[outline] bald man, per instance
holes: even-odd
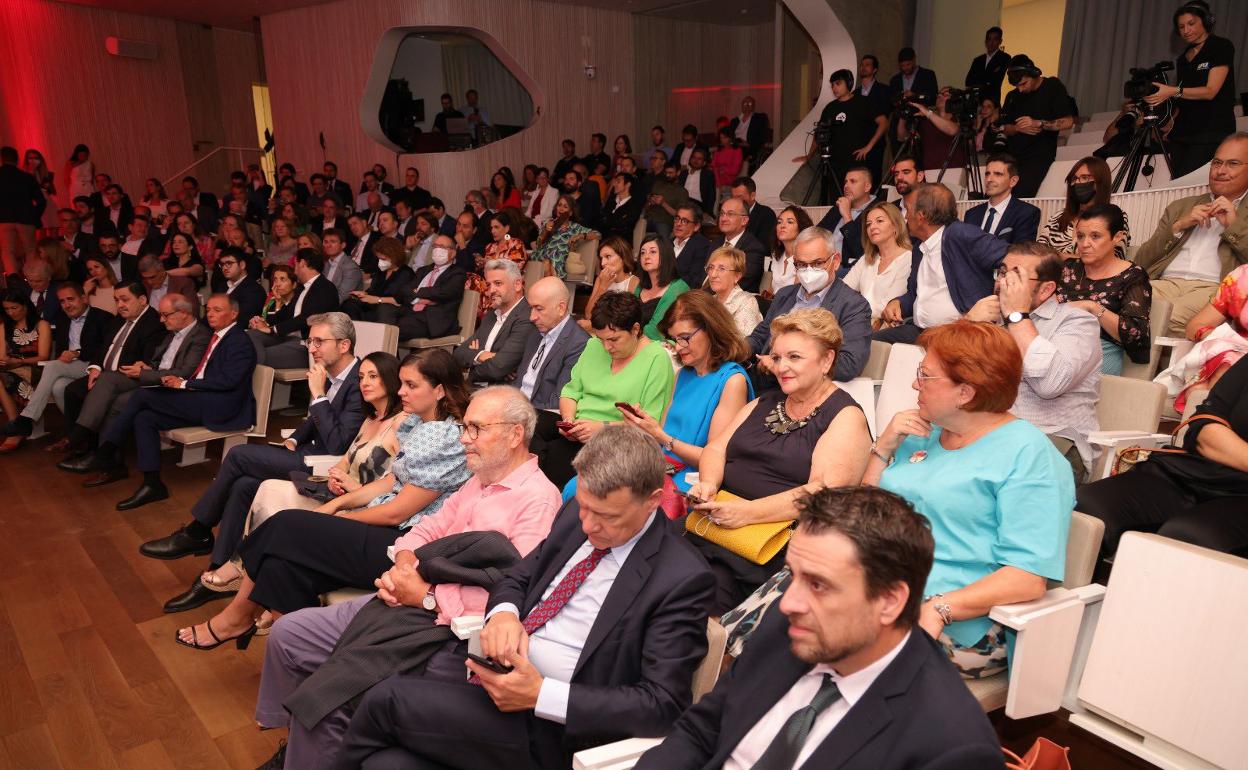
[[[590,337],[580,326],[570,319],[571,298],[565,283],[557,277],[549,276],[538,281],[528,290],[529,317],[539,334],[530,335],[513,384],[517,385],[537,409],[558,409],[560,392],[570,378],[572,368]]]

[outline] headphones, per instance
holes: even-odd
[[[1017,84],[1017,78],[1026,77],[1040,77],[1042,72],[1029,57],[1020,54],[1014,57],[1018,63],[1012,65],[1007,68],[1007,76],[1010,80],[1012,86]]]
[[[1179,7],[1174,14],[1174,22],[1177,30],[1178,17],[1185,14],[1191,14],[1201,19],[1202,23],[1205,28],[1206,32],[1211,33],[1216,22],[1216,17],[1205,0],[1194,0]]]

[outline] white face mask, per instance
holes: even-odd
[[[392,264],[390,260],[386,259],[379,259],[377,264],[380,271],[387,271],[391,268]]]
[[[830,276],[826,268],[805,267],[797,271],[797,278],[801,285],[808,295],[814,294],[820,291],[829,283]]]
[[[451,256],[449,249],[442,247],[436,247],[431,250],[431,256],[433,264],[439,267],[443,266],[449,263]]]

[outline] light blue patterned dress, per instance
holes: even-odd
[[[391,463],[389,471],[395,478],[392,490],[381,494],[368,503],[367,507],[374,507],[390,501],[408,484],[440,493],[436,499],[398,526],[405,530],[423,518],[439,511],[447,498],[468,480],[471,475],[466,465],[464,450],[459,440],[461,427],[451,418],[434,422],[426,422],[416,415],[412,415],[401,424],[397,431],[400,450]]]

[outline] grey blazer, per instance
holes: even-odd
[[[557,339],[552,341],[550,352],[546,355],[534,385],[530,400],[536,409],[558,409],[561,390],[570,379],[572,369],[589,339],[589,335],[579,326],[573,318],[569,317]],[[541,334],[532,334],[529,339],[512,385],[520,386],[535,357],[542,340]]]
[[[530,307],[526,299],[521,299],[508,315],[489,350],[496,354],[486,362],[473,363],[478,354],[486,350],[486,342],[498,319],[492,310],[487,311],[475,333],[454,350],[454,359],[466,370],[470,381],[494,383],[506,382],[516,372],[530,336],[535,336],[536,328],[530,320]],[[475,341],[477,345],[475,349],[470,346]]]
[[[186,379],[192,375],[203,357],[213,333],[210,328],[202,323],[197,323],[189,333],[175,355],[172,367],[168,369],[145,369],[140,373],[139,382],[140,386],[159,385],[163,376],[171,375]],[[175,335],[169,332],[157,347],[150,362],[153,367],[158,366]]]
[[[344,301],[352,291],[360,290],[363,285],[363,273],[359,265],[354,262],[349,253],[345,252],[338,256],[332,266],[326,266],[324,274],[336,286],[340,303]]]

